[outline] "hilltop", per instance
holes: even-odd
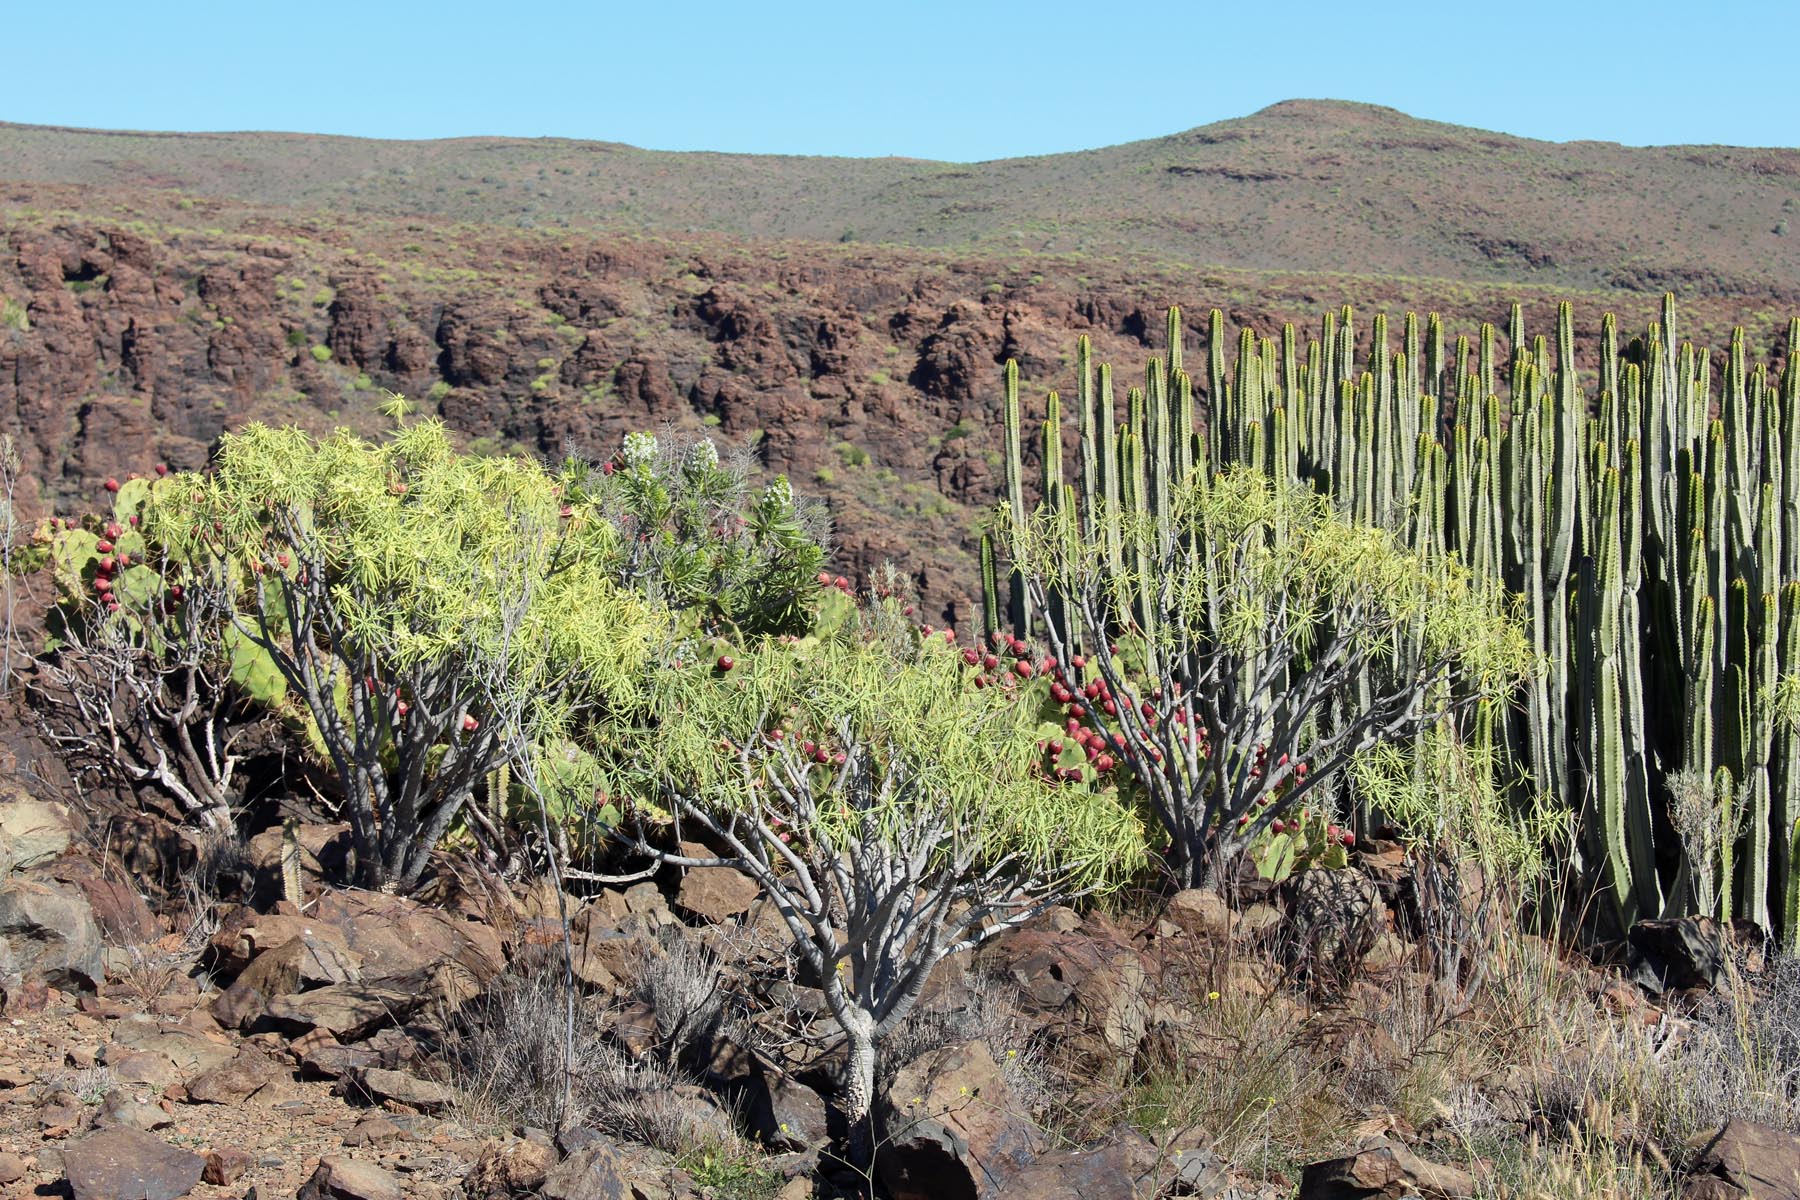
[[[990,253],[1064,254],[1253,270],[1347,273],[1792,299],[1800,288],[1800,149],[1693,146],[1634,148],[1599,142],[1550,143],[1416,119],[1389,108],[1332,101],[1296,100],[1173,135],[1095,150],[976,163],[650,151],[612,142],[494,137],[393,141],[285,133],[143,133],[0,124],[0,160],[7,181],[179,190],[187,195],[355,215],[429,215],[476,223],[645,233],[860,242]]]

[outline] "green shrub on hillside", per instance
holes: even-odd
[[[1532,653],[1501,592],[1447,556],[1410,551],[1389,531],[1353,522],[1308,488],[1273,482],[1255,470],[1234,467],[1210,478],[1195,473],[1174,486],[1160,514],[1089,498],[1089,516],[1136,553],[1116,561],[1079,535],[1079,515],[1072,507],[1042,507],[1019,523],[1010,504],[1000,510],[1003,537],[1031,610],[1044,614],[1044,637],[1059,664],[1085,658],[1097,668],[1090,694],[1065,701],[1129,774],[1170,839],[1173,864],[1186,883],[1197,884],[1304,803],[1318,804],[1341,771],[1374,746],[1411,740],[1466,703],[1501,697],[1532,668]]]
[[[618,456],[598,467],[572,458],[564,467],[571,505],[590,505],[620,530],[621,554],[617,579],[710,632],[729,629],[748,635],[801,634],[811,626],[810,602],[825,558],[829,526],[822,508],[795,493],[783,475],[759,489],[751,486],[752,457],[740,451],[723,457],[709,438],[686,443],[641,432],[628,435]]]
[[[632,729],[606,731],[622,790],[637,798],[631,810],[639,850],[680,865],[733,865],[758,881],[787,925],[796,954],[822,983],[829,1010],[848,1039],[849,1057],[843,1104],[851,1129],[866,1135],[879,1045],[911,1012],[934,965],[948,955],[974,947],[1060,899],[1117,886],[1142,866],[1142,827],[1134,815],[1098,793],[1055,786],[1038,768],[1037,718],[1008,695],[968,686],[960,653],[944,634],[921,637],[888,599],[873,614],[845,613],[821,636],[762,642],[751,649],[692,639],[651,683],[645,709]],[[668,853],[652,849],[652,825],[672,813],[684,832],[719,851]]]

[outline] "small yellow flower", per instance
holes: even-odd
[[[1006,1057],[1010,1059],[1016,1058],[1018,1053],[1016,1049],[1009,1049],[1006,1054]]]
[[[919,1105],[922,1101],[921,1097],[914,1096],[910,1101],[910,1105]]]
[[[1211,1002],[1217,1002],[1220,998],[1220,993],[1217,991],[1212,991],[1208,993],[1208,1000]]]

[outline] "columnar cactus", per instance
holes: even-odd
[[[1128,420],[1118,425],[1108,372],[1084,339],[1077,352],[1085,539],[1133,588],[1129,625],[1147,629],[1158,619],[1157,583],[1141,571],[1168,533],[1165,504],[1182,479],[1208,479],[1238,463],[1324,492],[1347,517],[1390,527],[1417,548],[1456,551],[1478,575],[1499,580],[1520,597],[1540,669],[1490,728],[1505,776],[1522,802],[1537,792],[1585,814],[1596,873],[1619,923],[1683,907],[1677,847],[1659,845],[1670,775],[1728,772],[1740,835],[1723,839],[1736,874],[1721,887],[1731,916],[1749,918],[1800,946],[1800,740],[1776,717],[1775,688],[1800,666],[1800,317],[1789,324],[1784,363],[1759,364],[1741,331],[1733,334],[1716,382],[1710,354],[1680,339],[1673,297],[1665,297],[1657,320],[1628,342],[1609,313],[1601,321],[1595,364],[1578,372],[1573,307],[1559,305],[1553,337],[1529,336],[1522,305],[1452,344],[1441,317],[1406,314],[1395,346],[1385,313],[1375,317],[1361,364],[1354,310],[1326,312],[1310,337],[1286,326],[1275,339],[1228,329],[1219,310],[1208,315],[1202,395],[1184,373],[1180,310],[1169,311],[1167,349],[1128,400]],[[1008,367],[1007,490],[1014,521],[1027,513],[1016,431],[1016,371]],[[1015,631],[1023,637],[1022,598],[1015,587]],[[1102,515],[1143,514],[1130,528]]]

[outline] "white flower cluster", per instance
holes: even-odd
[[[762,503],[771,508],[784,509],[792,505],[793,498],[793,490],[786,474],[780,474],[764,488],[762,499]]]
[[[644,431],[634,431],[626,435],[623,442],[622,457],[627,468],[647,468],[654,462],[658,447],[656,436]]]
[[[717,467],[719,462],[718,450],[711,439],[703,439],[690,448],[688,456],[688,468],[697,473],[709,471]]]

